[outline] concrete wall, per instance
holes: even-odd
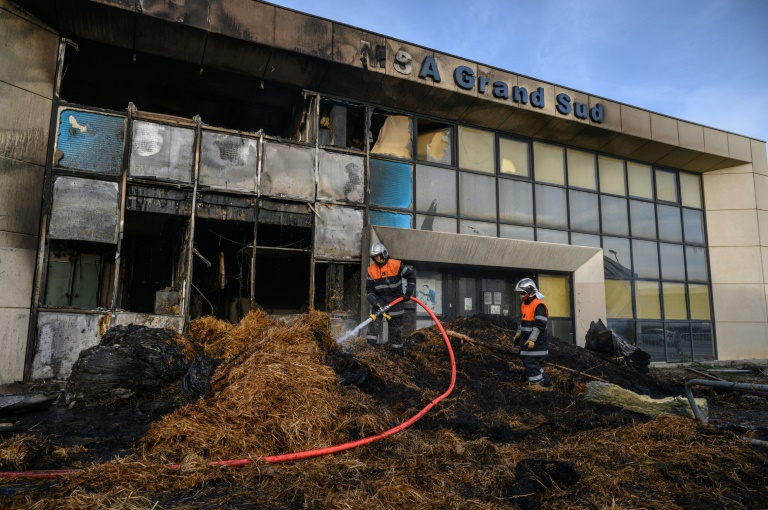
[[[32,291],[46,157],[59,39],[55,33],[39,24],[6,0],[0,0],[0,290],[0,385],[23,379]]]
[[[705,173],[703,177],[713,294],[713,300],[719,360],[732,360],[768,357],[768,161],[765,142],[750,140],[753,163]]]

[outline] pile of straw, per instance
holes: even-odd
[[[197,322],[192,336],[211,353],[232,353],[213,374],[211,394],[172,413],[152,426],[134,456],[97,465],[41,494],[13,499],[10,508],[182,508],[417,508],[424,509],[469,508],[487,510],[518,508],[758,508],[768,497],[768,455],[727,432],[683,418],[649,419],[582,401],[576,392],[580,384],[559,382],[575,375],[551,371],[559,389],[535,396],[525,387],[519,361],[468,342],[453,341],[459,372],[455,392],[415,426],[383,440],[347,452],[290,463],[266,464],[257,457],[325,447],[378,433],[400,422],[446,389],[450,373],[442,338],[428,331],[413,339],[405,358],[395,358],[357,339],[344,346],[352,354],[344,355],[328,333],[328,315],[312,312],[287,325],[270,319],[256,311],[236,326],[226,326],[212,319]],[[342,385],[331,364],[347,355],[370,375],[361,388]],[[208,460],[250,458],[256,461],[242,468],[210,467]],[[170,471],[162,464],[180,462],[182,469]],[[551,466],[538,472],[522,468],[526,465]],[[464,327],[461,334],[472,336],[471,328]],[[487,330],[483,341],[494,341]]]

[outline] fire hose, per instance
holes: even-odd
[[[431,317],[439,329],[444,339],[451,363],[451,380],[448,389],[442,394],[433,400],[420,411],[409,419],[377,435],[333,446],[299,452],[260,457],[214,461],[207,462],[208,466],[220,466],[237,467],[246,465],[259,460],[271,463],[277,463],[312,458],[348,450],[371,443],[395,434],[413,425],[431,410],[435,405],[449,396],[454,388],[457,373],[454,354],[447,334],[442,325],[432,311],[420,300],[412,297],[411,300],[420,305]],[[0,478],[28,479],[33,478],[53,478],[81,473],[83,469],[56,469],[52,470],[42,470],[11,472],[0,472]],[[393,306],[404,300],[402,297],[396,299],[376,313],[377,317],[385,313]],[[165,465],[169,470],[177,470],[181,468],[180,464]]]

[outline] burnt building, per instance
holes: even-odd
[[[136,323],[184,330],[191,320],[206,314],[234,322],[254,308],[281,317],[316,309],[330,312],[339,333],[368,315],[363,293],[368,246],[378,240],[417,273],[417,294],[443,319],[479,313],[517,315],[519,307],[513,284],[521,277],[535,277],[547,300],[554,335],[581,344],[591,321],[600,319],[661,362],[768,357],[768,236],[759,235],[768,225],[768,165],[765,142],[659,114],[255,0],[0,0],[0,112],[0,318],[3,322],[0,382],[66,376],[81,350],[95,344],[109,326]],[[431,324],[427,316],[414,308],[409,315],[411,328]]]

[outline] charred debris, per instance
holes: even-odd
[[[548,392],[531,392],[511,341],[515,321],[496,316],[460,318],[445,324],[455,357],[458,377],[453,393],[414,425],[391,436],[348,451],[294,462],[270,463],[259,460],[269,456],[326,447],[382,433],[413,416],[447,388],[452,370],[445,342],[436,327],[417,330],[408,337],[406,355],[397,358],[357,337],[339,344],[329,334],[330,316],[312,311],[289,323],[272,319],[263,311],[251,311],[236,325],[208,316],[191,323],[189,336],[141,326],[114,327],[105,334],[100,345],[81,353],[61,399],[47,408],[5,414],[0,447],[0,493],[5,508],[436,508],[758,508],[768,500],[768,450],[744,438],[768,440],[768,407],[764,398],[699,390],[710,402],[710,424],[703,424],[685,416],[654,417],[583,399],[586,385],[597,379],[654,399],[682,395],[683,379],[659,378],[631,365],[626,357],[596,353],[553,338],[546,368],[555,386]],[[11,476],[7,473],[74,468],[69,476],[40,480]],[[242,467],[224,467],[210,462],[243,459]]]

